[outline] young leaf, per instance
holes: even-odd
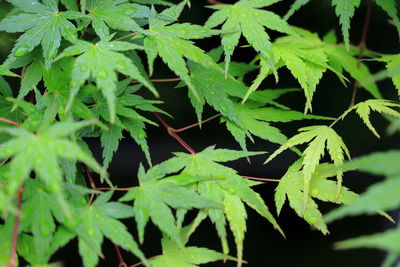
[[[355,216],[363,214],[375,214],[380,211],[385,211],[392,210],[396,208],[400,205],[400,200],[396,197],[400,192],[400,177],[395,177],[392,179],[388,179],[383,182],[378,183],[369,187],[367,191],[362,194],[359,199],[350,205],[346,206],[340,207],[332,211],[325,215],[324,220],[328,223],[346,216]]]
[[[332,6],[335,6],[335,11],[337,16],[339,17],[340,23],[342,26],[342,31],[344,40],[346,47],[348,51],[350,47],[349,33],[350,25],[350,20],[354,15],[355,9],[359,7],[361,1],[359,0],[332,0]]]
[[[72,72],[71,89],[71,93],[67,111],[71,106],[73,101],[81,86],[91,77],[95,78],[97,86],[101,89],[102,93],[107,100],[110,112],[110,121],[112,124],[115,120],[115,114],[116,110],[115,103],[116,96],[115,96],[117,76],[116,71],[133,78],[139,81],[153,92],[155,96],[159,96],[155,88],[133,63],[130,59],[117,51],[126,51],[139,48],[141,47],[132,43],[120,41],[110,42],[111,36],[106,36],[108,37],[100,41],[95,45],[89,42],[78,40],[73,41],[74,45],[67,48],[60,54],[58,58],[79,55],[76,59]]]
[[[135,4],[129,3],[128,0],[122,0],[117,1],[111,0],[93,0],[88,2],[87,8],[89,12],[88,17],[91,21],[93,29],[100,38],[103,39],[110,35],[109,28],[125,31],[131,31],[144,32],[133,18],[139,10],[145,7]]]
[[[48,189],[56,194],[62,194],[62,172],[59,163],[59,158],[63,158],[71,160],[77,160],[81,161],[105,177],[105,172],[98,163],[74,142],[70,141],[66,137],[81,128],[88,126],[92,122],[65,122],[63,123],[56,123],[46,129],[44,129],[35,134],[22,128],[10,128],[2,127],[1,131],[5,132],[14,137],[0,147],[0,158],[13,157],[9,170],[7,174],[8,182],[7,191],[11,194],[15,193],[24,180],[28,178],[30,171],[34,170],[39,179],[45,183]]]
[[[149,266],[147,259],[140,250],[136,242],[127,230],[125,225],[118,220],[120,218],[125,218],[133,216],[131,212],[125,212],[126,210],[130,210],[129,207],[123,204],[114,202],[108,202],[108,198],[111,198],[112,191],[111,191],[96,199],[96,200],[93,204],[85,207],[80,215],[80,223],[75,231],[78,235],[78,239],[79,251],[83,260],[84,266],[96,266],[98,262],[98,254],[101,253],[101,245],[105,236],[115,244],[131,252],[139,258],[147,266]],[[113,207],[107,207],[107,205],[111,205]],[[86,241],[90,239],[90,243]]]
[[[119,127],[114,125],[108,128],[110,129],[107,131],[102,132],[101,138],[101,142],[103,149],[103,165],[105,169],[107,169],[112,159],[114,152],[118,149],[119,143],[123,136],[122,135],[122,129]]]
[[[358,195],[350,191],[345,187],[343,186],[338,199],[335,193],[336,185],[334,181],[326,179],[336,174],[335,166],[328,164],[321,164],[316,168],[315,172],[312,176],[310,183],[310,194],[304,216],[302,214],[304,178],[304,174],[299,170],[301,167],[301,161],[298,161],[292,165],[286,173],[281,179],[275,191],[275,199],[278,214],[279,214],[287,197],[291,208],[293,208],[298,215],[303,217],[310,225],[319,230],[325,235],[329,233],[326,225],[316,203],[313,198],[319,199],[319,200],[337,203],[350,204],[356,201],[358,197]]]
[[[400,37],[400,20],[398,14],[397,4],[395,0],[376,0],[375,4],[376,3],[379,6],[390,16],[393,21],[393,23],[396,27],[399,35]]]
[[[15,57],[20,57],[32,51],[37,46],[41,44],[46,66],[50,65],[50,62],[56,55],[61,42],[62,37],[70,38],[75,34],[76,28],[68,19],[71,15],[74,18],[80,18],[84,16],[80,13],[72,11],[64,12],[59,10],[55,0],[52,5],[44,5],[35,0],[29,1],[12,0],[11,3],[22,10],[22,13],[3,19],[0,23],[0,30],[13,33],[16,32],[24,32],[18,39],[12,51],[12,55]]]
[[[167,25],[172,22],[167,22],[150,19],[150,28],[144,41],[144,46],[149,49],[146,52],[148,57],[150,73],[152,73],[154,60],[158,54],[172,71],[176,73],[187,85],[197,100],[200,101],[200,97],[193,84],[184,58],[186,58],[207,68],[214,69],[218,71],[220,70],[219,66],[201,49],[193,44],[190,40],[212,36],[216,31],[203,27],[186,23],[182,24],[175,24]],[[166,9],[160,14],[165,15],[175,14],[176,19],[181,12],[186,2],[185,0],[177,6]]]
[[[305,143],[309,143],[308,147],[304,150],[304,156],[302,160],[302,164],[303,168],[302,172],[304,176],[303,199],[302,215],[305,215],[310,192],[310,184],[312,176],[314,173],[316,168],[319,164],[321,158],[324,154],[325,148],[326,147],[331,158],[337,168],[336,174],[337,182],[336,197],[339,198],[342,185],[342,178],[343,172],[340,166],[343,162],[344,158],[343,154],[345,153],[348,158],[350,158],[349,152],[342,139],[334,130],[329,127],[322,125],[317,126],[312,126],[299,129],[300,133],[292,137],[268,158],[265,163],[270,161],[282,152],[287,149],[294,146]]]
[[[380,136],[375,129],[372,124],[369,118],[371,110],[376,111],[380,113],[383,113],[388,114],[395,117],[400,118],[400,113],[392,108],[393,107],[400,107],[400,105],[385,99],[369,99],[369,100],[362,102],[359,103],[355,105],[349,110],[344,114],[346,114],[355,109],[357,113],[366,125],[373,133],[373,134],[379,138],[380,138]]]
[[[213,28],[223,23],[222,30],[222,44],[224,48],[225,58],[225,75],[227,75],[232,55],[239,41],[241,35],[243,35],[251,46],[265,58],[272,69],[275,69],[275,66],[271,51],[271,43],[269,35],[265,32],[264,27],[272,29],[283,33],[294,34],[294,33],[288,24],[277,15],[269,11],[258,9],[260,8],[268,6],[278,1],[256,1],[242,0],[232,5],[218,5],[210,6],[210,8],[218,10],[210,16],[206,22],[206,26]]]

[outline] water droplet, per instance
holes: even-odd
[[[88,70],[88,66],[86,65],[81,65],[80,68],[81,73],[82,72],[86,72]]]
[[[39,2],[33,1],[32,0],[31,5],[35,6],[39,4],[37,3]]]
[[[255,16],[259,16],[259,13],[258,12],[254,12],[253,15]]]
[[[313,188],[311,191],[311,195],[316,196],[319,194],[320,190],[317,188]]]
[[[313,223],[317,222],[317,217],[310,215],[306,215],[306,220],[311,224],[315,224]]]
[[[90,236],[93,236],[94,234],[93,228],[92,230],[91,228],[88,232],[89,237]]]
[[[127,66],[126,62],[122,61],[123,60],[118,60],[116,63],[117,68],[124,69],[128,68],[127,67]]]
[[[102,79],[106,79],[108,75],[107,71],[104,69],[100,69],[98,73],[97,72],[97,77]]]
[[[72,88],[77,88],[78,87],[78,83],[75,81],[71,81],[70,86]]]
[[[212,95],[215,95],[215,92],[214,91],[210,91],[211,96]]]
[[[176,16],[176,12],[172,11],[174,12],[171,12],[171,16],[174,17]]]
[[[23,45],[19,47],[14,51],[13,55],[16,57],[20,57],[28,53],[30,48],[28,45]]]
[[[226,48],[228,51],[231,51],[235,48],[231,45],[227,45]]]
[[[124,15],[129,16],[133,14],[133,11],[131,10],[126,10],[125,12],[124,10]]]
[[[234,194],[236,191],[237,190],[233,188],[229,188],[228,191],[230,194]]]

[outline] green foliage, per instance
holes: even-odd
[[[231,4],[209,1],[211,14],[203,24],[193,24],[191,16],[182,16],[184,12],[192,12],[190,0],[175,3],[163,0],[7,0],[11,12],[1,11],[0,30],[14,46],[0,68],[0,266],[14,266],[13,262],[26,262],[33,266],[50,266],[54,254],[68,244],[76,249],[85,267],[99,266],[109,253],[103,247],[105,239],[134,256],[145,266],[198,266],[217,261],[233,261],[239,267],[245,264],[245,237],[250,230],[247,219],[256,212],[284,237],[280,224],[267,205],[273,196],[258,194],[256,186],[268,181],[276,182],[274,200],[278,215],[282,213],[286,200],[297,215],[324,235],[329,234],[327,223],[349,216],[378,213],[391,220],[389,212],[400,207],[400,155],[398,150],[375,153],[345,163],[351,154],[335,126],[353,110],[375,136],[380,137],[370,118],[372,110],[391,117],[388,132],[396,133],[400,117],[398,99],[383,99],[391,93],[382,89],[379,81],[389,77],[400,96],[400,59],[398,54],[389,55],[368,50],[363,37],[359,46],[350,43],[350,22],[363,3],[359,0],[332,0],[328,5],[339,18],[344,43],[337,42],[334,29],[320,39],[319,34],[287,24],[287,19],[311,0],[294,0],[285,17],[271,11],[277,6],[285,7],[289,0],[241,0]],[[248,152],[248,139],[264,150],[265,142],[280,144],[279,148],[268,156],[267,163],[289,148],[299,157],[279,180],[247,176],[237,170],[236,159],[250,164],[250,158],[266,152]],[[338,86],[348,87],[354,80],[352,104],[337,119],[312,113],[319,91],[324,90],[324,78],[332,74],[338,78]],[[219,117],[220,126],[241,150],[218,148],[210,144],[199,153],[181,138],[180,132],[202,124]],[[118,187],[114,174],[107,171],[118,153],[122,138],[134,141],[143,152],[148,168],[140,164],[136,175],[121,178],[129,187]],[[169,100],[177,109],[169,111],[166,94],[155,82],[179,81],[176,89],[185,91],[199,123],[175,130],[162,118],[185,113],[181,98]],[[387,250],[390,254],[386,262],[388,266],[399,253],[399,227],[386,232],[339,242],[336,247],[341,249],[365,247]],[[160,148],[148,142],[147,126],[163,128],[189,153],[176,152],[168,159],[160,162],[149,152]],[[386,176],[384,180],[371,186],[360,196],[343,185],[344,171],[356,170]],[[221,252],[198,246],[192,236],[208,218],[220,241]],[[160,232],[161,255],[144,255],[141,248],[150,235],[145,231],[151,222]],[[400,22],[395,0],[375,0],[376,5],[386,13],[400,33]],[[324,215],[318,207],[320,201],[342,205]],[[370,71],[371,61],[385,62],[386,68],[373,75]],[[164,66],[178,77],[160,79],[156,76]],[[91,137],[102,147],[102,153],[93,155]],[[359,138],[359,133],[346,134],[346,143],[353,149],[352,138]],[[293,137],[286,124],[290,122],[300,129]],[[234,241],[236,257],[230,256],[230,237]],[[304,113],[293,108],[293,98],[300,108],[304,103]],[[280,88],[285,85],[298,82],[300,88]],[[202,118],[210,109],[217,113],[210,118]],[[278,84],[267,84],[271,73]],[[359,87],[368,92],[360,97],[356,93]],[[235,61],[238,54],[246,55],[246,60]],[[305,100],[298,98],[297,93],[304,93]],[[342,96],[339,89],[331,94]],[[218,43],[208,51],[203,48]],[[137,229],[137,242],[132,232]],[[212,136],[207,136],[207,142],[212,142]],[[308,144],[303,150],[296,147]],[[333,121],[328,127],[322,123]]]

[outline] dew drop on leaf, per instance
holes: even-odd
[[[234,194],[236,191],[236,189],[234,188],[229,188],[228,191],[230,194]]]
[[[226,48],[228,51],[232,51],[233,50],[233,46],[231,45],[227,45]]]
[[[90,236],[93,236],[94,234],[93,228],[92,230],[91,228],[88,232],[89,237]]]
[[[311,190],[311,194],[314,196],[317,196],[319,194],[320,190],[318,188],[314,188]]]
[[[108,74],[106,70],[104,69],[100,69],[97,75],[99,77],[97,78],[106,79],[108,75]]]
[[[20,57],[23,56],[28,53],[30,47],[26,45],[24,45],[19,47],[14,51],[13,55],[16,57]]]
[[[86,65],[81,65],[80,68],[81,73],[82,72],[86,72],[88,70],[88,66]]]
[[[124,15],[129,16],[133,14],[133,11],[131,10],[126,10],[125,12],[124,10]]]

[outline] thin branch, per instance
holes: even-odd
[[[156,112],[152,112],[153,114],[161,123],[166,129],[169,135],[179,142],[187,151],[194,155],[196,154],[196,151],[187,144],[175,131],[175,129],[170,126],[162,119],[160,115],[159,116]]]
[[[84,164],[84,168],[87,180],[88,180],[90,185],[92,189],[96,190],[97,188],[94,182],[93,177],[92,177],[90,172],[87,166],[85,165]]]
[[[138,32],[132,32],[134,33],[130,33],[128,34],[113,40],[111,41],[119,41],[130,37],[138,34]]]
[[[12,120],[2,117],[0,117],[0,121],[2,121],[6,123],[20,127],[21,125],[21,124]]]
[[[139,266],[143,264],[143,262],[139,262],[130,266],[128,267],[135,267]],[[155,255],[157,256],[153,256],[149,258],[147,259],[150,260],[151,260],[159,257],[163,255]]]
[[[124,260],[119,247],[118,245],[114,244],[114,246],[118,259],[119,263],[119,267],[127,267],[127,265],[125,261],[126,260]]]
[[[263,178],[262,178],[247,176],[241,176],[244,178],[254,180],[260,181],[275,182],[280,182],[280,179]]]
[[[182,132],[189,129],[190,129],[194,127],[199,126],[199,123],[196,123],[192,124],[188,126],[178,129],[171,129],[176,133]],[[218,114],[214,115],[206,119],[201,122],[202,124],[212,120],[221,116],[221,114]]]
[[[216,0],[208,0],[209,4],[214,5],[218,5],[225,4],[221,2]]]
[[[173,78],[157,79],[150,79],[150,81],[155,82],[163,83],[164,82],[172,82],[181,81],[181,78],[179,77],[175,77],[177,78]],[[131,84],[137,84],[140,82],[136,80],[135,80],[131,82],[133,83]]]
[[[119,188],[115,187],[117,188],[106,187],[102,187],[100,188],[96,188],[96,190],[103,191],[108,191],[112,190],[117,191],[128,191],[136,187]]]
[[[362,34],[360,42],[358,48],[359,46],[360,51],[357,60],[357,68],[360,69],[361,65],[361,61],[363,56],[366,49],[366,42],[371,16],[371,15],[373,0],[369,0],[364,21]],[[352,95],[349,107],[350,109],[355,103],[356,97],[358,89],[360,86],[358,81],[355,81],[353,87]]]
[[[9,263],[8,267],[16,267],[16,261],[17,253],[16,253],[18,238],[18,232],[19,224],[21,213],[22,206],[23,194],[25,186],[24,182],[19,189],[18,191],[18,195],[17,212],[15,216],[15,219],[13,232],[11,249],[10,254]]]

